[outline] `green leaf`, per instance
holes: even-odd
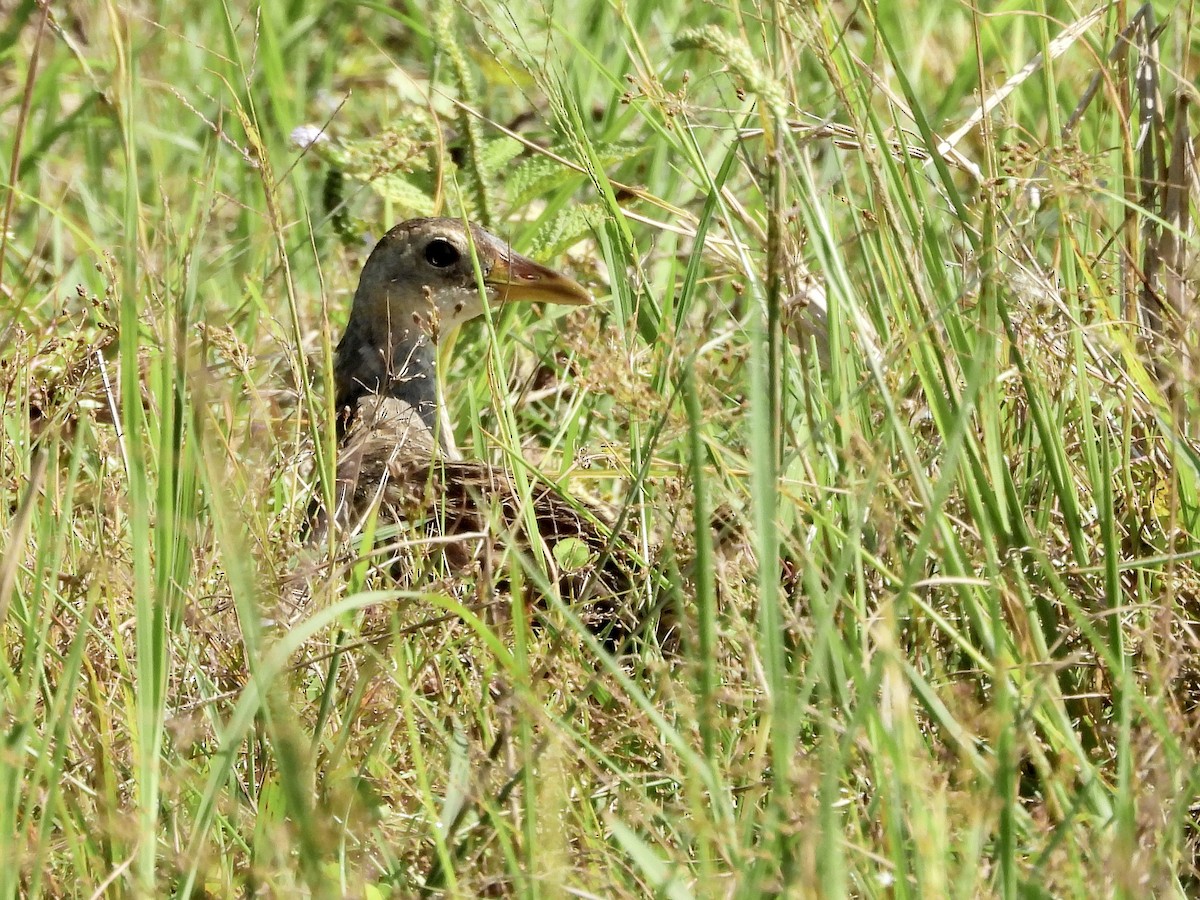
[[[595,556],[585,542],[578,538],[569,537],[557,542],[553,548],[553,553],[556,563],[561,571],[568,573],[579,571],[594,561]]]

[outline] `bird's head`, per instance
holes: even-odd
[[[511,302],[538,301],[572,305],[590,304],[591,296],[577,282],[512,251],[507,244],[481,228],[447,218],[414,219],[395,226],[376,245],[364,266],[345,333],[339,343],[334,368],[337,409],[352,415],[356,400],[365,394],[384,393],[403,400],[418,410],[431,426],[436,400],[434,345],[457,326],[484,313],[486,303],[494,308]],[[484,285],[481,293],[476,275],[476,262]]]
[[[413,219],[392,228],[377,244],[363,269],[351,317],[368,326],[376,340],[421,332],[436,341],[459,325],[482,314],[485,301],[494,308],[511,302],[536,301],[580,306],[592,302],[589,293],[575,281],[513,251],[505,242],[479,227],[448,218]],[[476,259],[485,290],[481,295],[476,277]]]

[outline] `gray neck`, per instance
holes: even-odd
[[[358,401],[365,395],[382,394],[402,401],[414,409],[432,433],[437,433],[438,405],[435,346],[428,336],[416,330],[392,337],[391,359],[387,360],[374,341],[364,340],[358,329],[349,325],[337,349],[335,368],[337,391],[336,407],[340,422],[348,423],[353,418]]]

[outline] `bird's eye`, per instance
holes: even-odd
[[[428,243],[425,249],[425,257],[428,263],[437,268],[445,268],[456,264],[460,259],[460,252],[453,244],[444,239],[436,238]]]

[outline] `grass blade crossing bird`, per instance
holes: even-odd
[[[376,508],[381,520],[425,526],[449,536],[487,532],[492,505],[499,508],[507,533],[520,534],[527,549],[534,543],[523,533],[521,509],[509,479],[486,463],[456,459],[440,414],[436,364],[437,341],[457,326],[484,313],[485,302],[495,308],[521,300],[585,306],[593,301],[587,291],[573,280],[512,251],[507,244],[481,228],[448,218],[414,219],[395,226],[379,241],[364,266],[344,335],[337,347],[334,370],[339,446],[333,515],[318,506],[310,514],[312,541],[326,540],[330,526],[340,534],[351,533]],[[629,591],[628,568],[615,556],[605,529],[548,485],[535,482],[531,497],[539,536],[552,549],[565,538],[581,541],[598,565],[559,581],[565,592],[583,599],[598,597],[588,618],[593,627],[608,627],[618,608],[614,598]],[[466,564],[475,554],[466,541],[446,544],[446,558],[454,565]],[[485,290],[479,291],[476,264]]]

